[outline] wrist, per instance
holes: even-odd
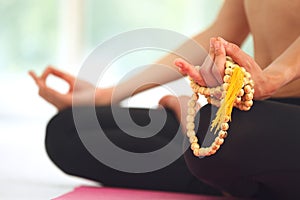
[[[109,105],[111,104],[112,92],[113,88],[109,87],[111,88],[96,88],[95,95],[95,105]]]
[[[278,82],[276,82],[276,78],[272,75],[268,74],[265,74],[263,80],[258,87],[261,88],[262,88],[259,92],[259,93],[262,98],[260,99],[265,99],[271,97],[278,89]]]
[[[260,82],[258,83],[257,84],[257,91],[255,91],[257,94],[259,98],[257,99],[264,99],[268,98],[272,96],[282,87],[288,82],[286,79],[286,72],[282,72],[270,70],[264,70],[262,74],[262,78]]]

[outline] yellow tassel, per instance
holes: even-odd
[[[229,117],[231,122],[231,115],[233,107],[235,100],[237,97],[239,92],[243,87],[243,80],[244,76],[242,71],[240,67],[236,66],[233,70],[233,73],[229,82],[229,86],[225,97],[221,103],[221,104],[216,114],[216,118],[212,121],[211,130],[215,129],[215,133],[220,129],[221,125],[225,120],[225,118]]]

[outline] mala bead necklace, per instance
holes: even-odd
[[[231,58],[227,56],[225,66],[225,75],[223,78],[224,83],[220,86],[215,87],[213,88],[203,87],[199,85],[189,76],[191,87],[194,93],[188,103],[188,114],[186,119],[187,123],[186,127],[189,140],[193,154],[197,157],[209,156],[215,154],[220,147],[224,142],[224,140],[227,136],[227,132],[229,128],[229,121],[231,121],[231,115],[233,107],[235,107],[241,110],[246,111],[250,110],[250,109],[253,104],[254,87],[254,83],[249,72],[246,71],[245,68],[241,67],[235,63]],[[197,136],[196,137],[195,126],[196,105],[200,94],[206,96],[207,102],[215,106],[219,107],[214,120],[212,121],[210,130],[216,134],[218,131],[218,133],[214,141],[210,146],[206,147],[200,147]],[[196,68],[200,68],[197,65]]]

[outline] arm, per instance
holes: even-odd
[[[300,78],[300,59],[299,55],[300,49],[300,36],[298,36],[298,37],[285,51],[266,68],[263,70],[263,74],[267,77],[267,81],[270,83],[268,89],[267,87],[267,92],[270,96],[274,94],[280,90],[281,88],[295,80]]]
[[[39,91],[39,95],[45,100],[56,107],[59,110],[61,110],[72,105],[73,101],[73,98],[76,98],[76,105],[89,105],[93,103],[93,99],[95,90],[95,86],[83,80],[77,79],[73,76],[67,73],[61,71],[49,65],[44,71],[41,76],[37,76],[33,71],[29,71],[29,74],[33,79],[38,87]],[[65,81],[69,86],[69,90],[65,93],[61,93],[47,85],[47,79],[50,74]],[[102,97],[98,103],[103,105],[110,103],[109,99],[110,92],[106,89],[102,89],[102,93],[103,99]]]
[[[204,48],[206,52],[209,50],[209,41],[211,37],[221,36],[227,40],[239,45],[240,46],[249,33],[249,29],[245,12],[243,0],[226,0],[217,17],[213,24],[209,28],[192,38],[193,42],[194,41]],[[164,84],[177,79],[181,78],[183,74],[181,72],[172,62],[179,56],[174,54],[170,54],[156,62],[161,66],[155,65],[149,67],[142,72],[119,85],[112,102],[116,103],[128,97],[156,86]],[[202,64],[207,56],[207,52],[199,55],[199,52],[195,52],[191,51],[192,41],[190,40],[185,43],[175,51],[178,52],[182,55],[187,55],[187,60],[191,63],[198,65]],[[96,101],[103,99],[103,93],[101,88],[99,88],[96,93]],[[106,89],[112,93],[115,87]]]
[[[95,96],[95,103],[98,105],[106,105],[112,102],[117,103],[122,100],[133,95],[156,86],[164,84],[182,77],[182,73],[173,63],[174,59],[178,57],[178,55],[173,54],[169,54],[157,61],[157,65],[151,66],[140,73],[132,77],[118,86],[118,92],[113,92],[117,87],[105,88],[97,88],[85,82],[80,85],[79,89],[76,89],[77,94],[80,104],[90,104],[91,102],[90,98]],[[230,41],[240,45],[249,33],[248,25],[244,9],[244,5],[242,0],[226,0],[223,5],[214,23],[207,29],[201,33],[193,37],[192,39],[207,51],[209,50],[209,38],[216,36],[221,36]],[[73,85],[74,81],[68,81],[75,78],[75,77],[53,68],[49,68],[40,76],[35,75],[32,71],[30,74],[38,85],[40,96],[60,110],[64,108],[72,105],[72,98],[74,94]],[[182,55],[187,55],[188,61],[194,64],[202,64],[207,56],[207,53],[201,55],[197,52],[190,51],[192,41],[187,41],[175,51]],[[70,91],[66,94],[62,94],[48,87],[46,83],[46,79],[51,74],[66,81],[70,86]],[[114,98],[112,100],[112,94],[115,94]],[[85,91],[89,91],[87,95]],[[94,95],[89,94],[93,92]]]
[[[268,98],[272,96],[286,85],[300,78],[300,59],[299,55],[300,49],[300,37],[298,37],[283,53],[268,66],[263,70],[261,70],[257,63],[248,55],[242,51],[239,47],[231,43],[225,43],[226,53],[230,56],[239,64],[247,69],[252,75],[252,76],[255,81],[255,99],[263,99]]]

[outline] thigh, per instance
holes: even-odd
[[[255,102],[255,104],[251,110],[247,112],[243,112],[238,110],[234,110],[227,137],[224,143],[216,154],[209,157],[202,158],[197,158],[192,155],[191,151],[187,151],[185,156],[189,167],[195,176],[225,191],[238,196],[273,195],[277,196],[284,195],[285,199],[289,195],[297,195],[296,186],[300,184],[300,161],[297,156],[300,151],[299,141],[300,137],[298,129],[298,124],[300,121],[300,107],[298,106],[268,101]],[[200,119],[199,130],[197,134],[201,141],[205,138],[206,143],[210,144],[210,138],[214,137],[212,133],[207,132],[211,117],[216,109],[210,106],[205,106],[200,113]],[[269,194],[263,194],[264,192]]]
[[[74,121],[74,114],[71,109],[66,109],[55,116],[49,123],[47,128],[46,143],[47,152],[52,161],[61,169],[68,174],[90,179],[101,183],[108,186],[164,190],[182,192],[218,194],[218,192],[195,178],[189,171],[182,156],[182,145],[183,135],[181,134],[180,127],[172,112],[160,110],[136,109],[129,109],[117,107],[96,107],[96,116],[98,120],[98,124],[92,124],[89,120],[89,113],[85,111],[91,107],[76,107],[81,121],[79,130]],[[86,147],[83,143],[77,130],[86,131],[79,134],[87,134],[99,131],[99,125],[109,140],[117,147],[125,151],[138,153],[141,156],[148,152],[154,152],[169,144],[176,134],[180,133],[180,142],[173,143],[173,149],[180,149],[181,154],[178,158],[164,167],[143,173],[132,173],[119,170],[100,161]],[[152,120],[160,119],[160,116],[166,116],[162,126],[155,135],[153,133],[155,127],[149,126]],[[125,132],[134,131],[137,124],[140,128],[138,133],[142,137],[136,137]],[[132,161],[123,156],[122,161],[118,161],[120,166],[125,165]],[[110,150],[100,153],[109,158]],[[121,122],[116,122],[114,114],[119,116],[116,118],[123,119]],[[151,157],[144,162],[152,163]],[[134,124],[130,123],[132,119]],[[131,118],[129,121],[127,117]],[[168,152],[171,154],[175,152]]]

